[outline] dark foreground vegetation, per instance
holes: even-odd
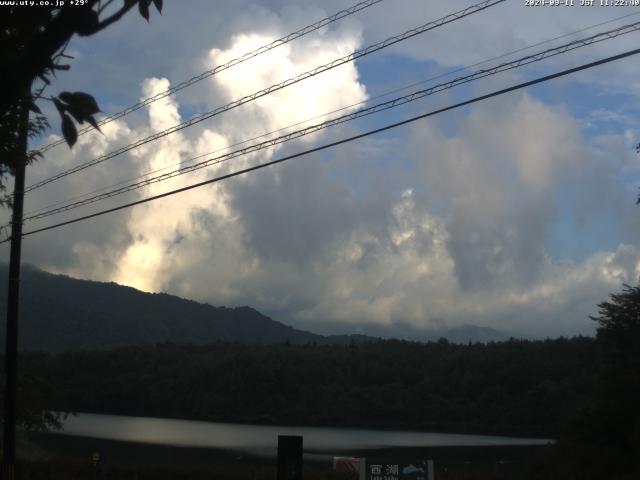
[[[278,474],[273,461],[268,464],[226,464],[203,467],[155,467],[135,468],[122,466],[93,468],[88,462],[70,461],[52,461],[27,462],[19,464],[17,471],[17,478],[30,479],[71,480],[84,479],[107,480],[190,480],[274,480]],[[329,469],[323,469],[306,466],[303,472],[303,477],[307,480],[358,480],[356,475],[339,474]]]
[[[87,479],[102,480],[263,480],[275,480],[277,476],[277,470],[274,460],[265,465],[240,464],[234,465],[227,464],[205,467],[190,468],[186,467],[141,468],[121,467],[112,467],[96,469],[80,462],[60,461],[48,461],[44,462],[31,462],[19,465],[17,472],[18,478],[29,480],[34,479],[67,480]],[[350,472],[337,472],[326,466],[304,465],[302,475],[303,480],[359,480],[358,474]],[[507,474],[487,472],[475,473],[454,471],[450,472],[436,472],[436,480],[514,480],[521,477]]]
[[[102,351],[22,354],[19,399],[23,421],[37,426],[43,410],[73,411],[182,418],[218,421],[397,428],[554,437],[560,439],[554,446],[541,449],[526,460],[527,472],[512,478],[637,480],[640,476],[638,457],[640,442],[640,287],[628,287],[599,306],[597,338],[583,338],[456,345],[443,340],[424,344],[392,340],[339,346],[317,345],[247,345],[223,343],[199,346],[167,344]],[[55,478],[35,473],[23,478]]]
[[[45,378],[56,387],[48,389],[48,407],[56,410],[253,423],[374,427],[521,435],[557,436],[566,419],[574,416],[591,396],[595,363],[592,355],[593,339],[575,338],[543,341],[513,341],[491,344],[456,345],[443,341],[424,344],[397,341],[345,346],[284,345],[272,346],[249,346],[222,343],[197,347],[166,344],[152,347],[124,348],[112,351],[26,354],[20,360],[24,376]]]
[[[254,480],[274,480],[276,476],[276,458],[265,456],[255,456],[242,452],[234,452],[217,449],[140,444],[100,439],[89,439],[64,435],[42,434],[35,436],[34,442],[57,459],[53,461],[34,461],[23,464],[24,478],[90,478],[94,476],[101,479],[162,479],[203,478],[225,480],[245,479]],[[372,459],[434,459],[436,480],[501,480],[521,478],[529,463],[541,447],[496,446],[492,447],[432,447],[392,448],[373,450],[341,452],[329,452],[325,455],[304,456],[304,480],[357,480],[356,476],[333,471],[332,455],[350,455]],[[94,468],[91,458],[93,452],[100,452],[100,461]],[[68,472],[66,477],[56,472]]]

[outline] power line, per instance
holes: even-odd
[[[640,21],[603,32],[531,55],[527,56],[486,69],[443,83],[348,114],[297,130],[284,135],[215,157],[177,170],[153,177],[116,189],[59,207],[25,217],[24,221],[40,219],[91,204],[147,186],[214,165],[302,137],[318,131],[399,106],[451,88],[490,76],[537,62],[586,46],[640,30]]]
[[[162,92],[141,101],[99,121],[98,127],[115,120],[121,118],[154,102],[169,96],[200,81],[257,56],[267,52],[322,28],[345,17],[349,16],[376,4],[384,0],[367,0],[358,3],[347,9],[342,10],[332,15],[271,42],[243,55],[182,82]],[[38,150],[42,153],[66,141],[62,138],[46,145]],[[86,126],[78,131],[78,136],[93,130],[92,126]]]
[[[203,114],[196,115],[189,120],[125,146],[29,186],[25,189],[25,193],[29,192],[62,178],[103,162],[143,145],[189,127],[227,111],[319,74],[355,60],[405,40],[486,9],[507,0],[484,0],[482,2],[410,30],[354,52],[348,55],[281,82]]]
[[[575,35],[579,33],[627,18],[640,15],[640,11],[633,13],[624,15],[577,30],[523,47],[500,55],[483,60],[473,64],[457,68],[415,83],[396,89],[387,92],[372,98],[373,99],[385,96],[404,90],[441,78],[485,64],[495,60],[499,60],[520,52],[524,51],[564,38]],[[353,106],[372,100],[371,99],[352,105]]]
[[[640,11],[621,16],[583,28],[533,44],[463,67],[457,68],[429,78],[373,96],[365,100],[348,105],[329,112],[306,119],[254,137],[237,142],[227,147],[217,149],[165,167],[143,173],[135,177],[131,178],[72,197],[66,200],[59,201],[28,212],[27,215],[33,215],[73,201],[93,195],[149,176],[162,171],[174,168],[218,152],[242,145],[303,124],[308,122],[364,104],[432,81],[441,78],[478,66],[483,65],[492,61],[502,59],[517,53],[564,38],[611,23],[624,19],[640,15]]]
[[[147,185],[172,178],[234,158],[251,153],[313,133],[320,130],[417,100],[426,96],[469,82],[546,59],[582,47],[640,30],[640,21],[605,32],[599,33],[587,38],[578,40],[572,42],[487,69],[478,71],[470,75],[463,77],[422,90],[339,117],[292,132],[288,134],[240,149],[178,170],[154,177],[80,201],[72,203],[26,217],[25,221],[48,217],[54,214],[73,209],[140,188]]]
[[[639,48],[555,73],[499,90],[420,115],[357,135],[333,142],[262,164],[251,167],[157,195],[80,217],[38,229],[22,233],[23,237],[75,223],[156,200],[206,185],[214,183],[277,164],[309,154],[327,149],[404,125],[432,116],[530,86],[544,82],[580,71],[635,55],[640,52]],[[11,238],[7,238],[0,243],[7,243]]]

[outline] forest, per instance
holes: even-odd
[[[594,340],[586,337],[537,341],[512,340],[498,343],[457,345],[444,340],[426,343],[391,340],[342,346],[281,344],[256,346],[222,343],[200,346],[165,344],[155,346],[127,347],[109,351],[79,351],[64,353],[31,353],[21,355],[21,377],[40,382],[45,407],[54,410],[265,424],[327,425],[552,437],[559,435],[561,426],[589,405],[596,367],[592,351]]]
[[[54,412],[83,412],[261,424],[334,426],[401,429],[553,438],[559,440],[551,447],[545,448],[531,464],[530,479],[637,479],[640,473],[636,459],[640,444],[640,286],[624,286],[623,290],[598,305],[598,316],[590,317],[597,325],[595,338],[585,337],[458,344],[443,339],[425,343],[396,340],[367,341],[353,338],[349,344],[332,345],[311,341],[303,344],[286,341],[273,344],[249,344],[220,341],[203,345],[168,343],[97,350],[93,349],[21,353],[19,361],[19,383],[18,398],[20,424],[32,430],[57,424]]]

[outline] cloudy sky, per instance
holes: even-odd
[[[455,110],[321,152],[127,210],[24,238],[23,261],[50,271],[87,279],[116,282],[151,292],[166,292],[216,305],[250,305],[282,322],[322,332],[371,332],[370,326],[404,325],[419,329],[448,328],[468,324],[493,327],[512,334],[541,337],[592,332],[596,305],[625,283],[636,283],[640,272],[640,208],[634,205],[640,182],[640,159],[633,148],[640,140],[640,57],[633,57]],[[301,122],[315,123],[367,106],[481,69],[640,20],[639,7],[564,6],[527,7],[524,0],[508,0],[485,11],[418,36],[255,101],[27,194],[26,213],[166,167],[178,168],[197,155],[219,156],[236,143]],[[105,113],[112,113],[355,3],[347,0],[180,1],[166,1],[162,17],[154,11],[149,25],[136,12],[94,37],[73,40],[68,51],[74,56],[71,71],[61,74],[50,91],[81,90],[94,94]],[[368,9],[208,79],[103,127],[103,134],[84,134],[71,152],[64,144],[47,152],[45,159],[27,170],[27,185],[210,110],[474,3],[465,1],[386,0]],[[636,32],[440,93],[402,107],[352,122],[64,214],[26,223],[26,231],[180,187],[331,142],[523,81],[638,47],[640,34]],[[562,36],[555,40],[479,65],[473,65]],[[58,120],[51,110],[52,136],[58,134]],[[0,254],[8,259],[6,244]]]

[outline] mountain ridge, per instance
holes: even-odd
[[[141,346],[167,343],[202,345],[207,343],[224,342],[250,344],[343,344],[379,341],[381,336],[373,336],[360,333],[346,333],[321,335],[277,321],[249,306],[229,307],[211,305],[165,293],[150,293],[114,283],[85,280],[47,272],[28,264],[23,266],[21,278],[20,326],[19,349],[29,351],[46,351],[57,352],[71,350],[111,349],[126,346]],[[4,347],[6,296],[0,293],[0,345]],[[465,332],[452,329],[450,335],[443,331],[439,335],[461,343],[472,340]],[[8,266],[0,262],[0,289],[6,293]]]
[[[22,271],[20,308],[21,314],[19,347],[23,350],[59,351],[77,349],[106,349],[135,345],[151,345],[168,342],[200,345],[217,341],[264,344],[289,342],[298,344],[311,342],[324,343],[324,337],[288,326],[264,315],[249,306],[231,308],[214,306],[164,293],[147,293],[111,282],[100,282],[76,279],[69,276],[49,273],[27,265]],[[6,290],[6,266],[0,266],[0,289]],[[5,323],[6,298],[2,296],[0,303],[2,323]],[[3,327],[0,337],[5,336]]]

